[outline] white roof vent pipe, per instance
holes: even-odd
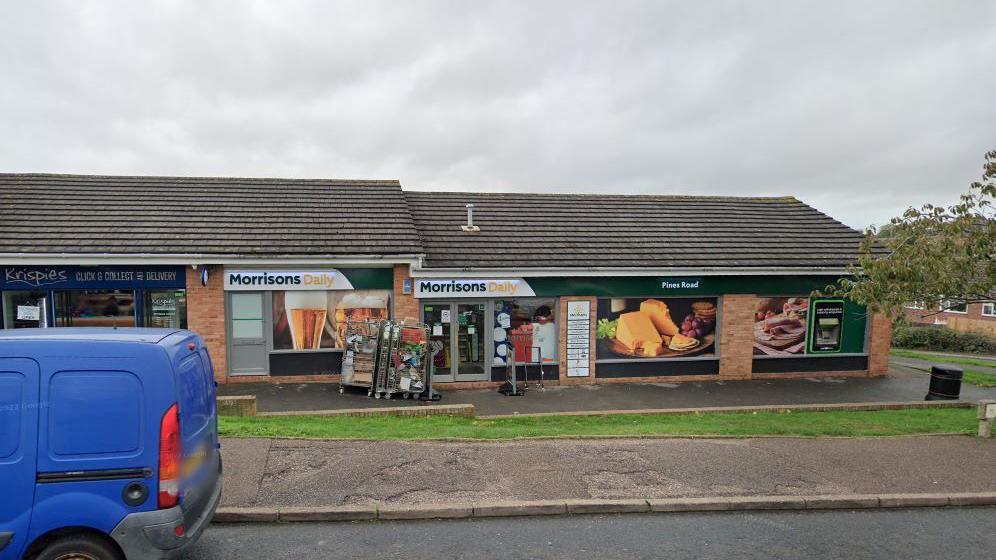
[[[462,231],[467,232],[479,232],[481,228],[473,224],[473,216],[474,204],[466,204],[467,214],[467,223],[461,226]]]

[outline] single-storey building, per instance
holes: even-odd
[[[103,325],[181,327],[198,331],[209,344],[219,381],[337,381],[342,362],[344,326],[348,318],[394,318],[424,323],[444,348],[435,362],[437,388],[486,387],[504,381],[510,363],[522,374],[564,384],[638,381],[732,379],[802,375],[885,375],[892,325],[850,301],[810,297],[811,292],[835,282],[855,260],[862,235],[794,198],[586,195],[403,191],[398,181],[369,181],[0,174],[0,313],[3,328]]]

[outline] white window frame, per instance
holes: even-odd
[[[961,311],[956,310],[952,309],[948,309],[949,305],[951,304],[951,300],[942,300],[940,303],[940,309],[942,309],[944,313],[963,314],[967,314],[968,306],[967,302],[965,305],[965,310]]]
[[[996,317],[996,302],[988,302],[982,304],[981,315],[985,317]]]

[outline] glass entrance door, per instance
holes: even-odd
[[[186,297],[185,290],[146,290],[144,296],[143,308],[144,312],[144,326],[149,327],[179,329],[187,329]]]
[[[457,380],[472,379],[476,380],[488,373],[485,361],[484,317],[487,305],[483,303],[474,303],[470,304],[456,304],[456,349],[455,356]]]
[[[422,305],[423,321],[430,328],[430,342],[435,341],[442,343],[442,350],[434,356],[434,370],[433,382],[450,382],[455,380],[452,370],[451,336],[452,306],[448,303],[442,304],[426,304]]]
[[[490,338],[485,335],[486,317],[488,313],[489,302],[435,302],[423,304],[422,309],[423,322],[429,326],[431,340],[439,340],[444,348],[435,358],[435,374],[433,381],[445,382],[452,381],[481,381],[490,379]]]

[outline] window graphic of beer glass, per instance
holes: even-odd
[[[286,291],[285,296],[285,309],[288,320],[294,350],[313,350],[319,348],[327,316],[327,299],[325,291]]]

